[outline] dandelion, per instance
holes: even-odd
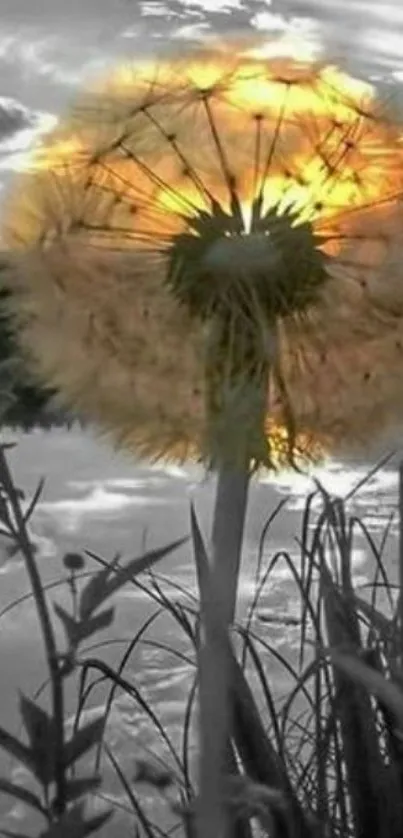
[[[247,45],[232,43],[205,47],[182,57],[120,69],[87,92],[36,152],[8,200],[3,236],[10,255],[8,286],[22,346],[32,356],[37,376],[58,391],[64,403],[111,434],[116,442],[149,458],[198,459],[219,473],[212,542],[211,581],[224,625],[233,620],[249,476],[259,468],[299,467],[325,452],[361,451],[401,423],[403,412],[403,299],[401,258],[403,151],[400,129],[368,85],[337,70],[295,57],[266,59]],[[223,760],[226,671],[213,698],[222,737],[212,723],[209,742],[217,763],[202,760],[201,786],[216,798],[203,834],[221,834],[217,772]],[[221,654],[210,637],[211,660]],[[213,672],[205,663],[204,688]]]
[[[170,62],[124,69],[83,97],[32,158],[30,168],[14,186],[5,215],[4,241],[19,256],[18,273],[12,283],[23,344],[36,361],[37,371],[79,414],[94,419],[122,445],[147,457],[185,460],[196,456],[211,465],[223,462],[273,467],[316,457],[322,448],[330,452],[366,446],[377,434],[400,419],[401,403],[396,398],[396,376],[401,365],[399,268],[402,210],[398,202],[403,178],[402,145],[397,129],[382,111],[370,87],[331,68],[285,59],[266,60],[213,48]]]

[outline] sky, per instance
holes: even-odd
[[[76,90],[88,79],[121,60],[138,59],[162,49],[181,49],[182,45],[194,42],[211,33],[224,34],[231,31],[256,32],[278,37],[300,37],[314,52],[320,49],[352,71],[375,80],[381,77],[398,82],[403,81],[403,6],[400,0],[254,0],[1,0],[0,37],[0,191],[21,164],[24,152],[39,132],[50,127],[74,98]]]

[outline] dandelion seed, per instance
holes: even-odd
[[[367,446],[378,434],[400,422],[403,406],[399,341],[403,303],[400,281],[403,163],[399,129],[384,112],[370,87],[336,69],[290,58],[265,58],[211,47],[179,59],[125,69],[87,93],[33,155],[30,166],[10,193],[3,238],[18,260],[18,270],[10,282],[24,347],[34,356],[40,377],[59,391],[65,402],[112,434],[118,443],[146,456],[185,459],[196,456],[213,465],[218,459],[269,467],[299,464],[322,453]]]

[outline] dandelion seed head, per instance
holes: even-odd
[[[181,57],[123,67],[82,94],[64,120],[44,140],[10,194],[2,236],[10,254],[11,309],[20,329],[21,343],[33,359],[37,374],[59,391],[60,399],[109,433],[117,443],[150,457],[200,458],[211,464],[223,459],[272,468],[316,458],[320,452],[364,448],[402,417],[400,335],[403,319],[401,251],[403,166],[401,131],[370,86],[332,67],[296,57],[264,56],[229,45],[204,47]]]

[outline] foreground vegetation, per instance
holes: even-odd
[[[270,555],[271,526],[282,505],[272,512],[263,530],[258,551],[255,595],[245,619],[234,628],[231,639],[222,631],[222,646],[231,663],[232,734],[228,749],[227,801],[234,837],[247,838],[257,834],[278,838],[397,838],[403,835],[403,747],[402,606],[397,586],[384,562],[385,545],[393,522],[392,516],[377,541],[351,508],[350,499],[333,498],[317,484],[306,501],[300,533],[295,534],[300,558],[283,551]],[[0,532],[23,557],[41,627],[49,679],[35,698],[20,694],[21,733],[17,736],[0,726],[0,746],[11,759],[11,767],[22,766],[30,783],[14,780],[15,772],[0,779],[0,792],[23,804],[30,813],[30,834],[44,838],[81,838],[91,833],[113,836],[117,805],[127,814],[126,834],[156,838],[174,833],[193,838],[197,784],[193,730],[196,726],[197,678],[200,645],[199,608],[193,594],[177,587],[163,576],[164,558],[178,548],[186,539],[123,562],[117,557],[113,563],[95,555],[66,554],[61,585],[69,586],[71,609],[62,607],[42,584],[28,525],[43,487],[41,483],[29,505],[15,484],[7,461],[7,445],[0,450]],[[169,650],[189,668],[189,690],[183,716],[181,743],[178,749],[167,726],[137,684],[129,665],[136,648],[153,643],[152,628],[161,615],[175,626],[180,642]],[[160,747],[154,756],[134,753],[130,776],[109,741],[110,717],[116,697],[123,694],[153,727]],[[106,663],[96,633],[112,626],[115,615],[113,596],[125,585],[140,589],[150,602],[150,615],[128,644],[115,666]],[[280,562],[287,566],[299,603],[299,615],[280,617],[274,613],[259,621],[260,603]],[[292,663],[270,641],[269,623],[294,625],[300,636],[298,660]],[[363,539],[374,569],[372,584],[358,589],[353,580],[353,554],[358,538]],[[207,554],[193,509],[189,550],[193,552],[199,580],[208,572]],[[93,692],[101,683],[105,691],[104,712],[99,718],[88,717]],[[112,768],[123,791],[118,802],[102,786],[104,776]],[[66,688],[74,679],[76,700],[74,724],[67,725]],[[279,671],[288,693],[280,696],[277,685]],[[155,815],[157,799],[165,814],[157,824]],[[64,643],[58,648],[59,624],[64,631]],[[0,835],[17,836],[16,832],[3,828]],[[87,558],[99,566],[88,571]]]

